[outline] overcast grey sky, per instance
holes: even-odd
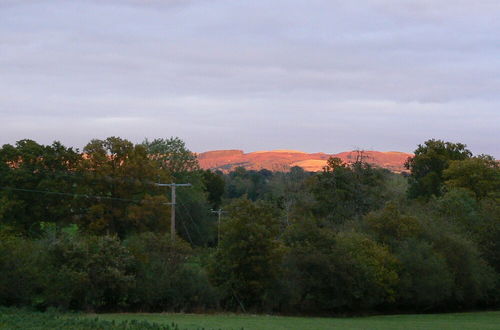
[[[357,147],[366,149],[410,151],[427,139],[436,138],[465,143],[476,153],[488,153],[500,158],[500,0],[361,0],[357,1],[315,0],[185,0],[119,0],[114,1],[0,0],[0,145],[29,137],[45,144],[58,139],[66,145],[81,147],[92,138],[104,138],[113,134],[139,143],[144,138],[180,136],[193,151],[236,148],[251,151],[265,149],[293,149],[333,153]]]

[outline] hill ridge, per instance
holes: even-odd
[[[265,169],[275,171],[285,171],[294,166],[298,166],[312,172],[321,171],[330,157],[337,157],[348,163],[354,162],[359,156],[360,151],[356,150],[346,151],[334,154],[327,154],[322,152],[310,153],[294,150],[286,150],[282,149],[257,151],[246,153],[242,150],[238,149],[229,149],[227,150],[215,150],[203,152],[197,154],[200,165],[203,169],[207,169],[220,170],[224,172],[228,172],[240,166],[250,170],[258,170]],[[405,170],[404,165],[405,161],[414,154],[396,151],[388,151],[362,150],[362,156],[365,161],[375,166],[385,168],[395,172],[402,172]]]

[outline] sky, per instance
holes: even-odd
[[[357,1],[317,0],[64,0],[0,0],[0,145],[27,138],[46,144],[57,140],[68,146],[82,147],[92,139],[119,136],[138,143],[147,138],[179,136],[195,152],[219,149],[242,149],[246,151],[285,149],[332,153],[353,149],[412,152],[420,143],[432,138],[464,143],[476,154],[485,153],[500,157],[500,0],[361,0]]]

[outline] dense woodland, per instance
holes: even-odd
[[[227,174],[200,169],[196,157],[179,138],[148,140],[136,145],[124,139],[112,137],[103,140],[92,140],[82,151],[57,143],[42,145],[30,140],[22,140],[13,145],[3,145],[0,150],[0,305],[90,311],[228,311],[315,314],[384,312],[424,312],[497,308],[500,303],[500,172],[498,161],[487,155],[473,155],[464,144],[430,140],[418,146],[406,165],[408,173],[398,174],[366,164],[361,151],[356,163],[347,164],[333,157],[321,173],[309,173],[297,167],[283,172],[236,170]],[[170,188],[155,185],[170,182],[193,184],[177,189],[177,239],[170,240]],[[223,209],[220,225],[215,210]]]

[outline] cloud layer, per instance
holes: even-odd
[[[474,152],[500,155],[497,143],[500,139],[500,3],[496,1],[413,1],[371,0],[360,2],[336,1],[235,1],[229,0],[153,1],[10,1],[0,0],[0,144],[28,137],[46,143],[56,139],[69,145],[82,146],[91,138],[117,135],[139,142],[145,137],[181,136],[192,150],[239,148],[247,150],[290,148],[308,151],[336,152],[355,147],[369,149],[410,151],[429,137],[467,143]]]

